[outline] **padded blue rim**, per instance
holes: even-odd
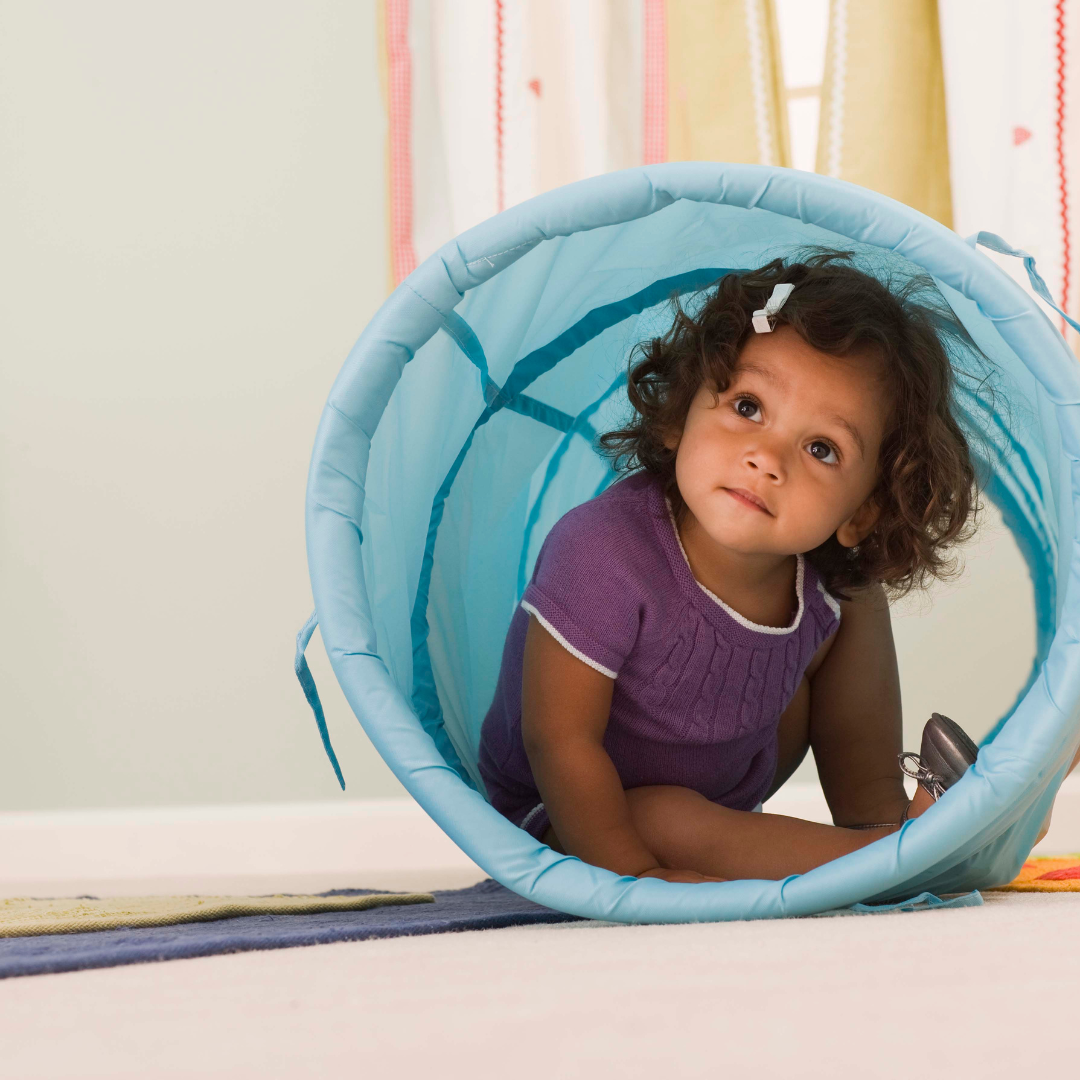
[[[498,881],[541,904],[586,917],[632,922],[682,922],[804,915],[928,886],[955,890],[989,884],[981,858],[1024,813],[1048,806],[1080,736],[1080,592],[1080,552],[1074,537],[1062,618],[1039,676],[993,743],[984,748],[975,767],[929,811],[894,835],[808,873],[779,881],[742,881],[695,886],[625,878],[552,851],[506,821],[444,761],[378,656],[361,565],[361,518],[369,441],[406,362],[441,326],[466,293],[545,239],[647,216],[680,199],[768,210],[904,256],[977,303],[1054,402],[1075,509],[1080,500],[1080,373],[1064,340],[1030,297],[990,260],[937,222],[882,195],[827,177],[761,166],[695,162],[642,167],[572,184],[519,205],[463,234],[427,260],[393,292],[361,337],[336,380],[320,422],[309,476],[306,517],[310,574],[324,642],[343,692],[376,748],[414,797],[467,854]]]

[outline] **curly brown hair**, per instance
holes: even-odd
[[[956,559],[945,554],[974,534],[981,507],[976,473],[966,436],[954,416],[955,377],[949,353],[979,352],[930,277],[921,273],[894,274],[885,282],[855,267],[852,252],[817,249],[790,263],[778,258],[757,270],[725,274],[690,313],[675,296],[673,325],[663,336],[639,343],[630,355],[627,390],[635,414],[625,426],[599,436],[600,447],[619,472],[647,472],[661,479],[678,518],[686,511],[675,480],[675,451],[665,446],[664,436],[682,430],[691,402],[703,383],[711,382],[721,394],[727,389],[751,330],[752,312],[764,307],[776,283],[793,283],[796,287],[775,322],[793,327],[810,346],[824,353],[880,365],[890,409],[879,455],[879,480],[871,496],[881,511],[873,529],[856,548],[845,548],[834,535],[806,555],[832,594],[847,600],[846,592],[879,581],[893,599],[957,574]]]

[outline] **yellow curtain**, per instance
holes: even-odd
[[[667,0],[665,7],[667,51],[667,160],[708,160],[783,165],[790,163],[774,7],[771,0]]]
[[[903,202],[952,227],[952,217],[944,85],[938,18],[937,0],[832,0],[818,144],[817,171],[862,185]]]

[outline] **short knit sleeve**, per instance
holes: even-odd
[[[600,498],[573,509],[555,524],[542,546],[531,581],[522,598],[522,607],[537,619],[570,653],[614,680],[638,638],[644,602],[640,571],[643,522],[637,525],[621,511],[620,500]]]

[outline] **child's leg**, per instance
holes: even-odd
[[[899,702],[882,701],[883,707],[866,716],[855,731],[842,710],[812,710],[811,684],[805,678],[779,720],[776,774],[766,800],[778,791],[803,761],[808,750],[813,746],[820,779],[835,820],[845,825],[860,825],[899,821],[908,802],[897,760],[902,750],[898,713]]]
[[[692,870],[702,874],[729,879],[759,878],[776,879],[805,872],[831,860],[850,853],[896,831],[897,826],[863,830],[846,829],[774,814],[737,811],[715,804],[690,789],[670,785],[629,789],[626,794],[635,827],[645,845],[666,868]],[[911,809],[911,816],[919,816],[933,801],[921,788]]]

